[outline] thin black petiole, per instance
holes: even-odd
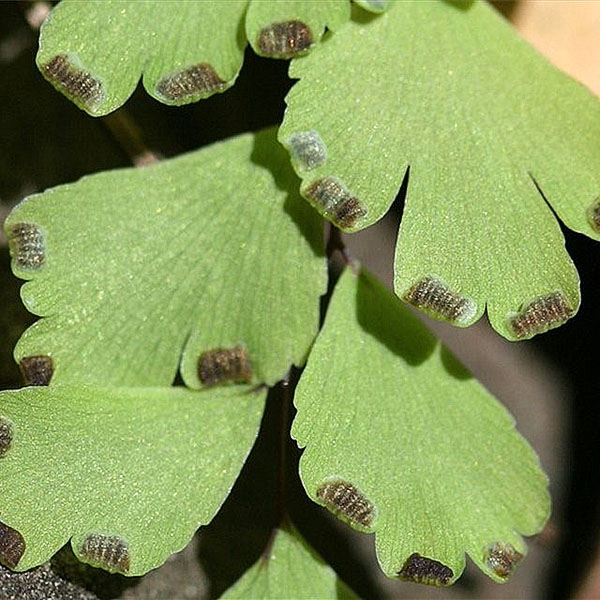
[[[297,380],[292,381],[290,369],[282,381],[278,384],[280,405],[279,434],[279,451],[277,471],[277,490],[275,502],[275,514],[276,512],[275,524],[268,541],[262,553],[261,558],[264,562],[268,561],[273,543],[277,534],[278,529],[283,526],[285,527],[289,520],[286,509],[286,478],[287,456],[287,446],[288,442],[290,405],[293,389]]]
[[[279,407],[279,451],[277,471],[277,490],[275,502],[275,524],[268,541],[261,555],[261,560],[266,564],[269,559],[271,551],[278,529],[289,525],[286,503],[287,447],[289,442],[290,416],[290,409],[292,400],[298,380],[298,372],[292,368],[278,385],[280,406]],[[348,267],[356,271],[359,266],[348,251],[343,241],[340,230],[330,223],[326,247],[326,253],[328,265],[329,281],[328,291],[321,299],[321,325],[336,281],[343,266]],[[336,259],[335,253],[339,253],[342,260]]]
[[[341,231],[331,223],[329,225],[329,234],[325,252],[329,262],[329,267],[330,279],[333,272],[335,274],[335,268],[332,264],[335,257],[335,253],[338,252],[345,266],[349,268],[356,274],[358,274],[360,268],[359,264],[350,253],[343,240]]]
[[[345,264],[350,266],[353,262],[353,258],[349,253],[345,245],[341,235],[341,231],[331,223],[329,225],[329,234],[326,249],[326,254],[329,260],[331,260],[335,251],[339,252]]]
[[[279,487],[276,507],[277,521],[279,525],[284,524],[287,519],[286,502],[286,479],[287,457],[287,446],[289,442],[289,426],[290,404],[292,400],[292,393],[295,388],[296,380],[292,381],[290,370],[280,384],[281,394],[280,421],[280,452],[278,470],[278,477]]]

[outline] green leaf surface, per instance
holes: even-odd
[[[292,363],[302,365],[318,328],[319,298],[326,286],[321,219],[297,196],[295,178],[282,148],[277,144],[273,129],[254,134],[247,134],[144,169],[125,169],[97,174],[25,199],[9,216],[5,225],[16,275],[31,280],[23,285],[21,295],[28,310],[44,317],[27,330],[14,351],[17,362],[32,357],[50,357],[54,367],[53,383],[84,383],[131,386],[164,386],[172,383],[179,365],[187,386],[200,387],[202,356],[214,359],[208,375],[225,375],[229,360],[230,380],[273,383],[282,378]]]
[[[184,547],[199,526],[210,522],[234,483],[258,432],[266,391],[253,392],[247,386],[224,388],[195,392],[181,388],[102,388],[90,386],[53,386],[2,392],[0,396],[0,416],[13,424],[11,446],[0,460],[0,521],[21,534],[25,542],[25,551],[15,567],[25,570],[46,561],[71,538],[74,552],[82,561],[130,575],[139,575],[161,564],[168,556]]]
[[[296,599],[319,600],[333,599],[350,600],[357,597],[337,577],[334,571],[327,565],[295,530],[287,531],[282,529],[276,532],[275,539],[267,557],[263,557],[244,574],[245,575],[223,594],[222,599],[232,600],[236,599],[245,600],[250,598],[254,600]]]
[[[251,0],[246,17],[246,35],[252,47],[258,55],[276,58],[288,58],[308,52],[320,39],[326,27],[335,31],[350,18],[350,4],[348,0],[284,0],[273,1]]]
[[[364,228],[382,218],[394,199],[409,165],[410,174],[406,203],[398,239],[395,270],[395,292],[436,317],[466,327],[482,315],[486,305],[493,327],[508,339],[523,339],[562,323],[576,312],[579,304],[578,276],[567,254],[558,223],[536,187],[535,181],[566,226],[597,239],[600,235],[600,104],[595,96],[545,61],[510,28],[485,2],[476,1],[466,8],[447,2],[394,2],[386,13],[370,19],[360,15],[307,57],[291,63],[290,76],[300,78],[287,97],[288,108],[278,138],[290,151],[295,168],[303,180],[302,193],[325,216],[348,232]],[[410,290],[430,279],[442,284],[416,300]],[[464,310],[454,311],[446,293],[463,300]]]
[[[323,329],[316,342],[294,398],[298,411],[291,432],[304,451],[300,464],[301,478],[309,496],[361,531],[376,533],[376,550],[383,570],[388,576],[437,585],[451,584],[463,571],[466,552],[480,568],[498,582],[506,580],[526,548],[520,534],[530,536],[540,531],[550,513],[546,479],[531,448],[515,430],[513,420],[503,407],[488,394],[391,293],[364,270],[359,276],[347,269],[336,286]]]
[[[167,104],[186,104],[225,90],[233,84],[242,65],[245,43],[243,21],[247,0],[231,0],[211,2],[189,2],[182,0],[171,0],[167,2],[140,2],[128,0],[104,0],[100,2],[80,2],[76,0],[62,0],[53,10],[41,30],[37,64],[43,75],[78,106],[93,116],[105,115],[122,105],[133,92],[142,74],[144,86],[150,95]]]

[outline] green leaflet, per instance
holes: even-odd
[[[273,383],[282,378],[291,364],[303,364],[318,327],[319,298],[327,285],[320,218],[294,193],[295,178],[271,129],[255,134],[247,134],[144,169],[125,169],[102,173],[29,197],[12,212],[5,224],[13,258],[13,269],[18,276],[32,280],[22,286],[22,301],[31,312],[44,317],[25,332],[15,351],[16,361],[49,357],[53,363],[52,383],[83,383],[130,386],[164,386],[172,383],[179,365],[186,385],[199,388],[203,361],[208,356],[208,383],[216,383],[228,364],[219,371],[219,355],[210,351],[226,349],[221,362],[230,363],[229,380]],[[35,363],[29,381],[36,384]]]
[[[578,276],[566,252],[559,226],[535,186],[534,179],[566,225],[597,239],[600,222],[600,105],[593,95],[546,62],[511,29],[486,3],[477,1],[467,8],[444,2],[395,2],[386,13],[368,20],[361,14],[308,57],[292,62],[290,76],[301,78],[287,96],[288,109],[278,138],[290,151],[294,166],[302,178],[302,193],[320,212],[347,232],[361,229],[381,219],[395,198],[408,165],[410,170],[407,199],[397,244],[395,289],[399,295],[435,316],[465,327],[480,317],[486,306],[494,329],[509,339],[524,339],[563,322],[577,311],[579,303]],[[416,287],[427,288],[430,280],[439,283],[435,292],[414,295]],[[452,309],[465,298],[466,310]]]
[[[334,291],[323,330],[318,337],[294,398],[298,410],[291,433],[304,450],[300,465],[301,477],[309,496],[361,531],[376,533],[376,549],[382,568],[388,576],[437,585],[451,584],[463,571],[466,552],[481,569],[497,581],[505,581],[526,549],[521,535],[532,535],[540,531],[550,513],[546,479],[531,448],[515,430],[512,418],[456,361],[389,291],[363,270],[359,276],[346,269]]]
[[[3,544],[2,561],[20,570],[26,570],[47,560],[71,538],[74,552],[82,561],[130,575],[139,575],[161,564],[170,555],[186,545],[197,528],[212,519],[234,483],[258,432],[266,391],[253,392],[248,386],[195,392],[179,388],[103,388],[87,386],[52,386],[48,388],[28,388],[0,393],[0,422],[7,419],[13,424],[10,448],[0,459],[0,526],[6,542],[6,525],[23,537],[25,550],[21,558],[15,551],[19,544]]]
[[[324,600],[329,599],[350,600],[357,597],[337,577],[334,571],[325,563],[296,531],[278,530],[272,547],[267,558],[262,558],[245,573],[242,578],[226,591],[222,598],[231,600],[236,599],[245,600],[290,599]]]
[[[176,105],[187,104],[226,90],[233,85],[242,65],[246,34],[257,54],[285,59],[307,51],[320,39],[325,27],[335,31],[350,18],[349,0],[281,0],[273,1],[219,0],[208,2],[173,0],[161,2],[141,2],[133,0],[104,0],[100,2],[80,2],[76,0],[61,0],[42,27],[37,62],[40,71],[52,85],[90,115],[101,116],[109,113],[122,105],[132,93],[142,75],[144,86],[150,95],[165,104]],[[378,10],[379,1],[368,3]]]
[[[105,115],[122,105],[134,90],[142,74],[144,86],[150,95],[167,104],[186,104],[225,90],[233,84],[241,67],[246,43],[243,33],[243,21],[247,0],[222,0],[214,2],[189,2],[182,0],[163,2],[140,2],[129,0],[104,0],[100,2],[81,2],[74,0],[61,0],[42,27],[37,62],[39,69],[48,80],[78,106],[93,116]]]
[[[254,51],[259,55],[276,58],[290,58],[296,55],[305,53],[320,39],[325,27],[335,31],[350,18],[350,3],[346,0],[282,0],[271,2],[263,0],[251,0],[246,17],[246,35]]]

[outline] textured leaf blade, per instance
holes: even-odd
[[[438,278],[453,292],[473,300],[475,309],[454,324],[467,326],[481,315],[487,302],[493,327],[510,339],[525,338],[563,322],[578,310],[579,296],[577,274],[566,252],[558,225],[535,187],[534,178],[567,226],[597,238],[590,221],[600,186],[600,103],[586,90],[550,65],[519,38],[485,2],[476,2],[464,10],[445,2],[394,2],[387,12],[374,19],[357,18],[309,56],[291,64],[291,75],[300,79],[287,97],[288,109],[278,138],[290,150],[295,168],[302,178],[302,193],[329,219],[350,232],[374,223],[389,209],[409,165],[410,175],[406,204],[398,240],[396,263],[396,291],[401,298],[424,277]],[[564,306],[553,319],[518,334],[510,324],[511,319],[537,300],[560,292]],[[326,158],[316,164],[296,158],[294,137],[307,132],[315,132],[326,149]]]
[[[289,58],[308,52],[320,39],[326,26],[335,31],[350,18],[350,3],[346,0],[321,0],[317,2],[306,0],[281,0],[274,2],[266,2],[262,0],[252,0],[249,5],[245,22],[247,38],[255,52],[260,55],[276,58]]]
[[[161,49],[148,64],[144,71],[144,85],[149,94],[164,103],[175,105],[187,104],[226,90],[234,84],[243,62],[243,53],[246,43],[242,23],[248,0],[229,0],[217,2],[182,2],[175,6],[171,3],[149,3],[154,12],[160,7],[162,14],[153,14],[152,19],[162,18]],[[180,11],[177,17],[180,27],[173,27],[174,11]]]
[[[143,72],[145,87],[152,96],[167,104],[185,104],[223,91],[232,85],[241,67],[245,42],[242,27],[242,21],[247,4],[246,0],[232,0],[210,3],[176,1],[168,2],[139,2],[128,0],[109,0],[99,3],[84,3],[71,0],[63,0],[52,12],[42,28],[37,63],[44,77],[78,106],[93,116],[105,115],[122,105],[131,94]]]
[[[10,449],[0,460],[0,521],[19,532],[25,540],[25,552],[17,565],[17,570],[25,570],[46,561],[71,538],[74,552],[81,560],[131,575],[139,575],[159,565],[172,553],[181,549],[200,525],[210,522],[231,488],[257,435],[266,392],[252,392],[246,387],[194,392],[180,388],[101,388],[89,386],[56,386],[1,392],[0,397],[0,415],[13,423],[14,435]],[[105,556],[105,562],[94,560],[89,534],[101,535],[122,541],[127,551]]]
[[[557,223],[539,197],[532,181],[526,176],[513,186],[519,190],[510,208],[511,215],[494,230],[486,211],[482,212],[479,202],[469,203],[458,214],[440,214],[445,176],[453,166],[437,168],[440,180],[419,179],[420,170],[411,168],[410,194],[399,230],[396,250],[394,284],[397,295],[423,310],[430,316],[462,327],[470,325],[480,318],[486,308],[490,322],[496,331],[510,340],[526,339],[562,324],[577,312],[580,302],[579,277],[564,245],[564,240]],[[555,314],[542,312],[537,317],[530,307],[536,302],[557,297]],[[428,290],[420,296],[414,292],[427,281],[433,281]],[[461,164],[467,164],[468,159],[461,151]],[[453,309],[456,304],[463,305],[465,309]],[[495,178],[490,164],[490,179]],[[502,182],[496,178],[497,186],[503,186]],[[471,181],[474,190],[478,182]]]
[[[350,600],[357,597],[337,578],[335,573],[315,552],[295,530],[288,531],[278,530],[272,547],[267,558],[262,558],[245,573],[242,578],[226,591],[222,598],[231,600],[252,598],[256,600],[263,599],[291,598],[300,599],[339,599]]]
[[[272,384],[284,375],[291,363],[302,364],[318,327],[319,297],[326,285],[320,219],[294,192],[294,175],[286,163],[286,157],[270,130],[253,135],[245,135],[145,169],[127,169],[98,174],[26,199],[8,218],[5,227],[11,242],[14,271],[29,280],[21,290],[27,309],[43,317],[25,332],[14,353],[17,361],[36,356],[50,356],[54,364],[53,383],[97,383],[119,385],[170,385],[180,362],[184,381],[192,387],[200,387],[200,356],[215,349],[243,349],[250,364],[240,379]]]
[[[383,286],[363,271],[358,277],[347,269],[336,286],[323,329],[316,342],[294,398],[298,411],[291,433],[304,450],[300,465],[302,479],[308,494],[359,530],[376,533],[376,549],[385,574],[440,585],[450,584],[463,571],[466,552],[480,568],[497,581],[504,581],[526,547],[520,535],[539,533],[549,514],[547,481],[532,450],[514,428],[514,422],[502,406],[494,400],[403,306]],[[515,550],[506,575],[498,566],[498,547]]]

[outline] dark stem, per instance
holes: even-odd
[[[135,167],[142,167],[158,162],[159,157],[146,146],[142,138],[141,132],[138,126],[132,117],[123,107],[101,119],[121,148],[127,155]]]
[[[280,405],[279,438],[279,454],[277,472],[277,494],[275,502],[275,525],[261,556],[262,561],[266,564],[269,559],[272,547],[279,528],[284,527],[289,523],[289,519],[286,508],[287,445],[289,441],[290,422],[290,406],[300,374],[292,368],[283,380],[278,384]],[[326,248],[329,284],[327,292],[321,299],[321,327],[336,282],[343,267],[347,267],[357,270],[357,264],[348,251],[344,243],[339,229],[330,223]],[[334,257],[337,252],[341,258],[344,266]]]
[[[329,235],[326,247],[326,255],[331,262],[334,252],[338,251],[340,254],[346,266],[352,265],[354,261],[347,249],[342,238],[340,230],[331,223],[329,225]]]
[[[286,518],[286,505],[285,501],[286,491],[286,465],[289,422],[289,404],[291,400],[290,387],[290,375],[289,371],[285,378],[280,384],[280,447],[278,470],[278,492],[276,502],[276,517],[278,526],[283,524]]]
[[[324,310],[326,310],[332,290],[341,272],[339,265],[335,263],[336,253],[340,256],[344,267],[351,269],[357,276],[360,271],[360,264],[350,253],[343,240],[341,231],[329,222],[329,234],[326,249],[326,254],[328,259],[329,285],[328,293],[325,297],[327,303],[322,303],[322,316],[324,316]]]
[[[275,509],[276,515],[275,524],[260,559],[266,564],[270,558],[271,550],[275,540],[279,528],[286,525],[289,520],[286,509],[286,483],[287,449],[289,429],[289,406],[291,401],[293,389],[297,381],[297,377],[291,383],[291,369],[282,381],[278,384],[279,392],[279,410],[280,414],[279,425],[279,451],[277,473],[277,490],[275,502]]]

